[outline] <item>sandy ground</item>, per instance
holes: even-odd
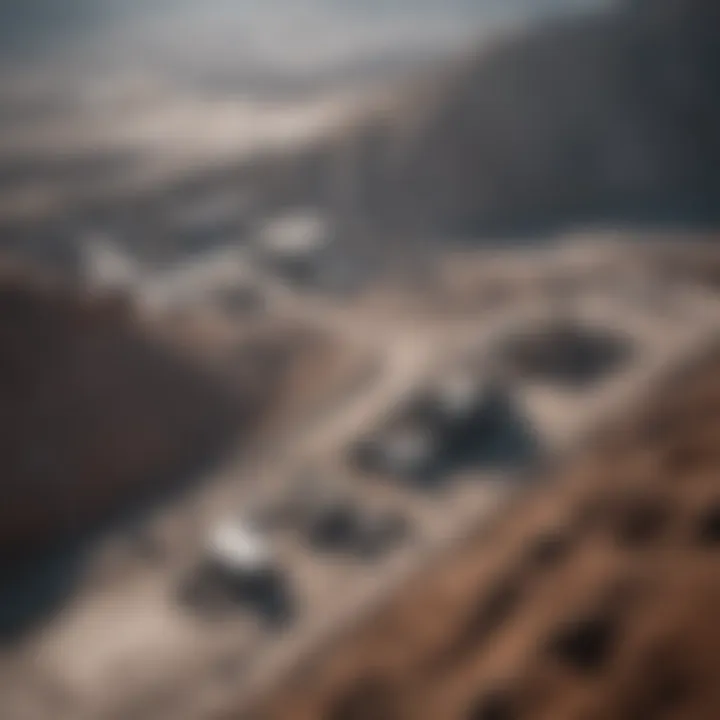
[[[442,493],[428,496],[378,478],[361,478],[345,463],[348,444],[373,428],[406,398],[468,357],[482,378],[498,339],[546,319],[551,303],[537,303],[543,292],[525,292],[504,306],[453,318],[377,316],[373,322],[367,308],[341,307],[313,295],[298,296],[270,283],[267,290],[276,322],[315,321],[317,328],[375,359],[378,368],[361,382],[335,386],[323,411],[250,459],[241,453],[217,474],[199,479],[198,490],[165,507],[143,528],[157,552],[139,553],[134,533],[117,532],[97,549],[73,597],[46,624],[0,658],[1,707],[11,718],[89,720],[213,718],[241,715],[248,703],[304,669],[323,647],[331,647],[351,629],[372,615],[426,567],[453,565],[447,552],[493,518],[519,487],[527,487],[527,476],[490,467],[462,472]],[[271,538],[287,570],[300,612],[293,624],[281,633],[266,627],[253,612],[240,609],[228,617],[204,619],[176,601],[178,585],[199,556],[207,527],[226,513],[279,501],[290,493],[308,462],[313,471],[355,491],[360,503],[401,509],[413,526],[413,541],[371,564],[316,552],[292,533]],[[720,313],[715,296],[692,285],[663,286],[666,302],[655,302],[657,294],[624,295],[612,284],[600,282],[579,289],[574,304],[579,319],[633,338],[633,351],[628,362],[601,381],[576,390],[523,380],[516,387],[517,398],[548,458],[564,456],[598,427],[652,389],[671,370],[712,343],[720,328]],[[307,718],[323,716],[320,690],[307,698]],[[323,385],[323,373],[309,363],[305,369]],[[294,694],[292,681],[277,697],[281,714],[285,693]],[[301,691],[296,712],[304,712],[306,698]]]
[[[489,720],[511,718],[628,718],[716,718],[720,709],[720,640],[714,615],[720,595],[717,554],[720,522],[720,486],[718,482],[720,398],[720,355],[716,347],[607,431],[553,475],[551,483],[517,501],[476,538],[452,550],[408,584],[390,603],[319,657],[300,668],[291,682],[272,694],[248,717],[344,720],[355,718],[460,718]]]

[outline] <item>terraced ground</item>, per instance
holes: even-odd
[[[650,718],[714,719],[720,712],[720,629],[716,621],[720,588],[720,348],[715,348],[571,461],[556,474],[551,484],[523,497],[474,538],[429,567],[371,619],[354,628],[322,656],[302,667],[288,684],[270,694],[250,716],[267,720],[441,719],[484,720],[561,719],[614,720]]]

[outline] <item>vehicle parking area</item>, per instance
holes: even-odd
[[[511,301],[504,311],[434,326],[398,329],[397,337],[417,337],[417,364],[397,371],[403,382],[393,383],[389,370],[345,397],[313,433],[280,452],[265,447],[260,460],[238,459],[196,490],[150,519],[142,535],[153,552],[141,552],[128,534],[119,533],[100,546],[77,593],[60,612],[0,660],[0,716],[17,720],[192,719],[216,717],[226,709],[240,707],[379,603],[416,570],[476,528],[519,489],[534,481],[544,462],[572,449],[606,421],[719,336],[720,305],[713,295],[679,284],[664,292],[633,297],[610,285],[580,285],[565,304]],[[277,585],[257,584],[258,570],[272,568]],[[231,523],[221,542],[207,543],[219,523]],[[393,352],[387,343],[378,342],[378,360]]]

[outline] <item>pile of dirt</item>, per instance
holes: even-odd
[[[231,392],[192,361],[140,328],[129,305],[120,298],[89,297],[53,278],[5,266],[0,275],[0,567],[17,563],[84,531],[128,503],[185,479],[199,464],[215,456],[241,433],[251,427],[258,409],[250,395]]]
[[[567,464],[550,483],[528,493],[481,534],[414,580],[382,610],[301,668],[250,716],[267,720],[423,720],[545,720],[637,720],[641,718],[713,719],[720,715],[720,627],[715,619],[720,595],[720,352],[716,351],[679,376],[650,402],[608,430]]]

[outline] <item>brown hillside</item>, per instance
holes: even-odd
[[[85,297],[55,281],[5,269],[0,276],[0,497],[0,564],[22,559],[90,526],[134,498],[178,481],[196,463],[211,456],[252,420],[256,409],[247,398],[233,396],[177,353],[140,332],[122,301]]]
[[[720,356],[717,351],[575,460],[550,484],[525,497],[491,528],[415,580],[376,616],[363,623],[320,657],[308,663],[251,716],[265,720],[438,720],[641,720],[654,718],[692,720],[720,718],[720,633],[716,617],[720,594]]]

